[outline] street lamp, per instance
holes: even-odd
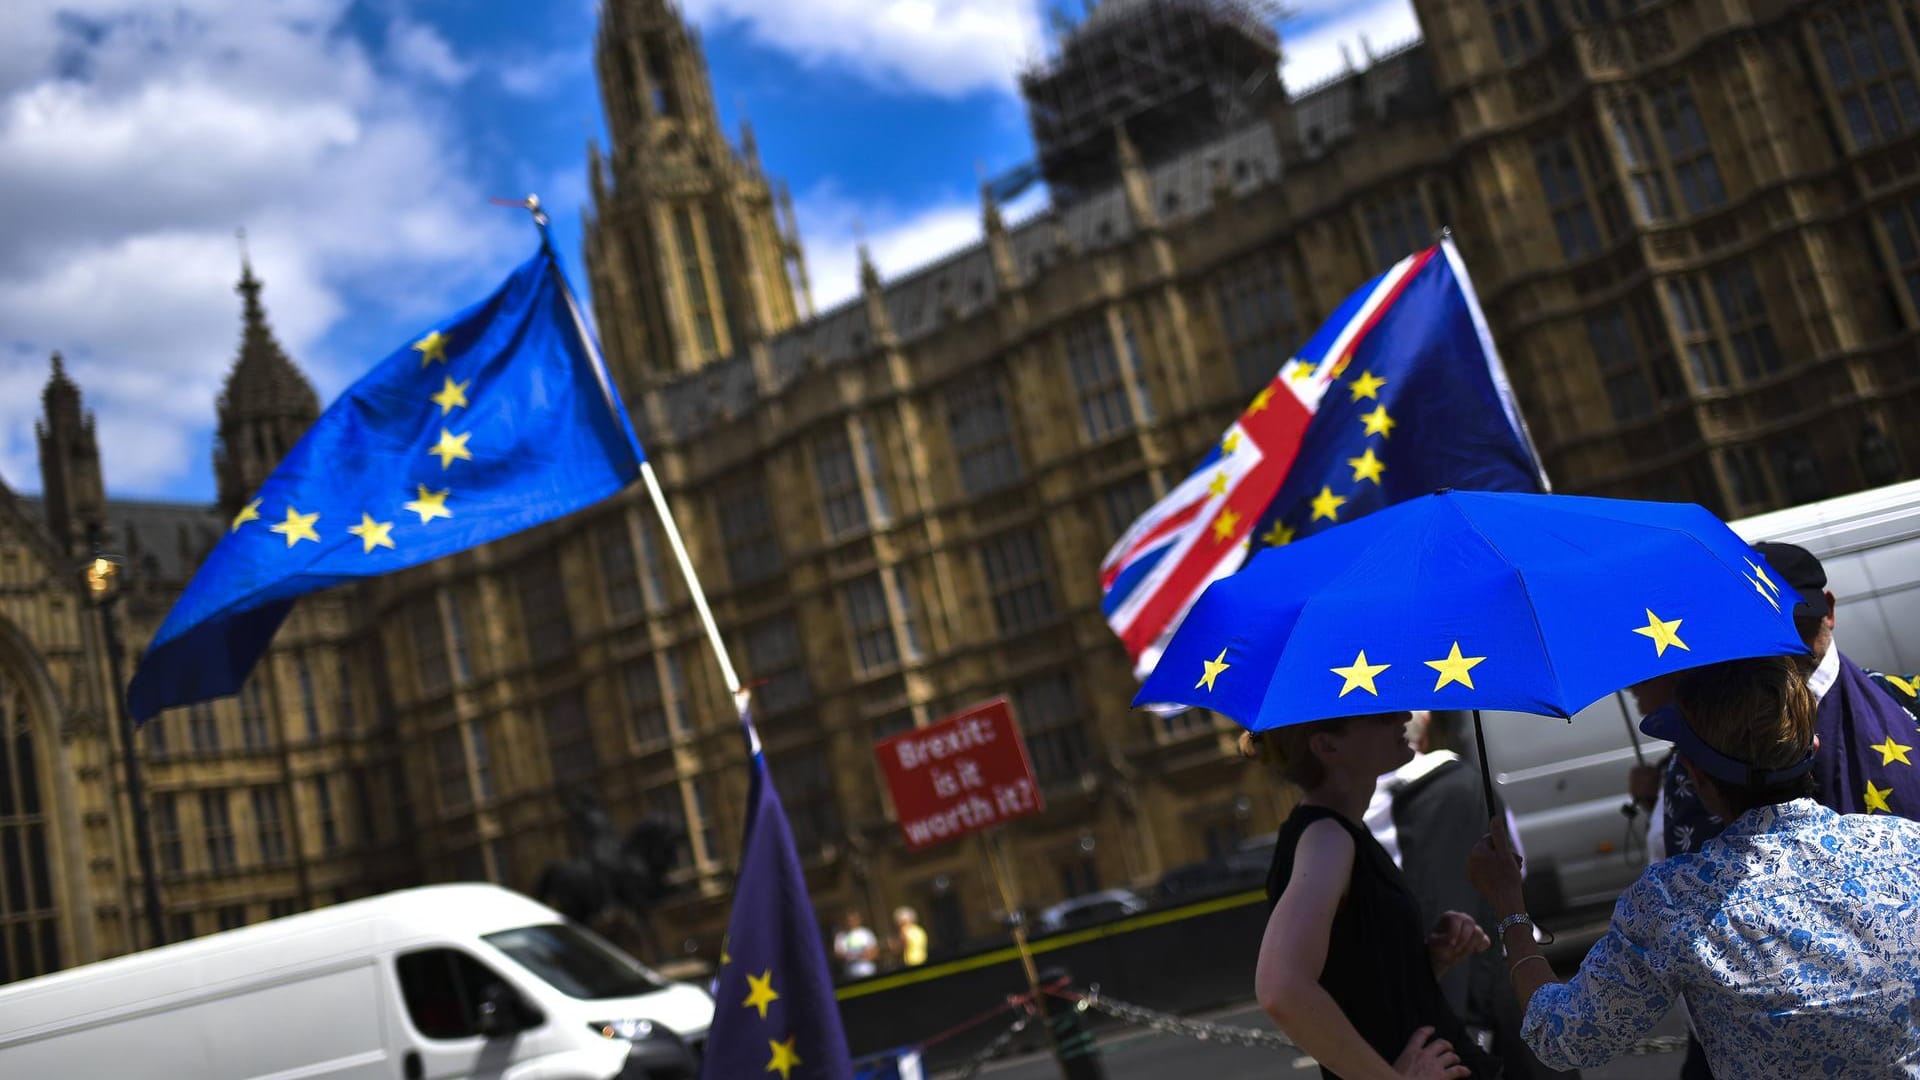
[[[167,944],[150,828],[134,736],[134,727],[125,705],[126,682],[123,674],[122,651],[114,608],[120,594],[116,584],[122,560],[102,551],[98,526],[88,529],[92,556],[83,571],[87,587],[101,616],[112,685],[112,719],[119,732],[139,865],[143,879],[147,927],[151,947]]]

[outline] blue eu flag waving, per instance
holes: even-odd
[[[134,717],[237,692],[298,596],[348,581],[411,567],[524,530],[611,496],[638,477],[643,455],[619,400],[590,355],[552,251],[543,244],[492,296],[420,334],[380,362],[324,412],[237,516],[174,606],[136,670],[127,694]]]
[[[845,1080],[853,1071],[824,950],[786,816],[773,785],[743,695],[740,713],[750,748],[752,772],[741,861],[720,966],[715,979],[715,1011],[701,1073],[706,1080],[775,1075],[784,1080]]]

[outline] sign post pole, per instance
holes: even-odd
[[[1000,841],[1000,830],[994,829],[983,835],[982,850],[998,889],[1009,923],[1011,933],[1023,965],[1036,1008],[1041,1008],[1038,972],[1026,936],[1024,915],[1018,913],[1008,878],[1003,865],[1004,853]]]
[[[936,722],[877,742],[873,748],[886,779],[907,848],[915,852],[972,834],[981,834],[981,850],[1000,895],[1037,1015],[1046,1024],[1063,1080],[1105,1080],[1097,1049],[1072,1007],[1053,1008],[1041,991],[1041,978],[1027,939],[1024,915],[1019,913],[1007,869],[1000,825],[1044,811],[1044,800],[1008,702],[1003,697],[977,705]]]

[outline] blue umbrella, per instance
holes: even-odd
[[[1712,514],[1696,505],[1518,493],[1445,491],[1392,506],[1297,543],[1260,552],[1243,571],[1214,583],[1190,611],[1134,703],[1179,703],[1219,711],[1254,731],[1333,717],[1405,710],[1507,710],[1566,717],[1613,691],[1658,675],[1730,659],[1806,652],[1790,615],[1795,596],[1752,549]]]

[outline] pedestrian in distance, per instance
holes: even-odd
[[[845,913],[843,928],[834,939],[834,952],[847,979],[857,979],[870,977],[876,974],[880,943],[873,931],[865,926],[862,913],[850,909]]]
[[[1447,1004],[1436,976],[1489,945],[1488,934],[1467,914],[1449,910],[1429,927],[1403,874],[1362,822],[1378,776],[1406,764],[1413,754],[1403,735],[1410,714],[1400,712],[1333,719],[1275,729],[1242,739],[1243,754],[1276,758],[1286,778],[1301,789],[1302,800],[1279,830],[1268,885],[1271,912],[1258,955],[1255,990],[1260,1005],[1294,1043],[1317,1060],[1328,1080],[1404,1077],[1437,1078],[1498,1077],[1501,1065],[1472,1042],[1464,1024]]]
[[[902,905],[894,911],[893,915],[896,931],[891,940],[891,947],[902,966],[910,968],[926,964],[928,949],[928,932],[919,924],[916,913],[912,907]]]
[[[1497,828],[1481,839],[1469,858],[1469,876],[1502,917],[1499,927],[1516,998],[1526,1009],[1522,1035],[1543,1061],[1555,1067],[1596,1067],[1631,1049],[1677,1003],[1691,1015],[1714,1075],[1724,1077],[1920,1077],[1920,1029],[1914,1015],[1920,936],[1920,823],[1888,815],[1840,814],[1818,802],[1816,703],[1797,658],[1770,657],[1725,662],[1686,673],[1678,685],[1676,705],[1642,720],[1643,732],[1675,743],[1678,756],[1706,806],[1728,824],[1716,838],[1648,867],[1617,903],[1609,928],[1569,982],[1561,983],[1535,943],[1523,904],[1517,860]]]
[[[1404,874],[1426,920],[1437,920],[1444,911],[1466,911],[1483,928],[1495,925],[1491,905],[1473,889],[1461,870],[1467,855],[1486,827],[1486,804],[1480,776],[1461,734],[1460,713],[1413,712],[1405,734],[1414,756],[1403,766],[1381,777],[1365,819],[1368,828]],[[1520,1013],[1514,1002],[1501,958],[1487,949],[1439,975],[1440,988],[1450,1008],[1466,1023],[1476,1042],[1502,1061],[1507,1080],[1577,1079],[1579,1074],[1548,1071],[1519,1038]],[[1505,816],[1511,835],[1518,834],[1512,813],[1496,796],[1495,809]]]

